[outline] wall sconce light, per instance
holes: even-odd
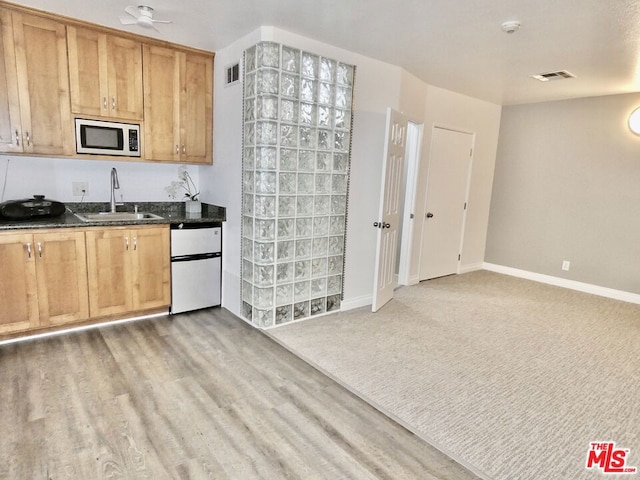
[[[628,124],[629,128],[634,134],[639,135],[640,135],[640,107],[637,108],[631,113],[628,120]]]

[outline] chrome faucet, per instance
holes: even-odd
[[[118,176],[116,168],[111,168],[110,185],[110,194],[111,192],[110,201],[110,211],[115,214],[116,211],[115,190],[120,188]]]

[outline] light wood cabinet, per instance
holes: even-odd
[[[118,314],[130,311],[143,310],[168,306],[170,302],[170,259],[168,226],[130,229],[125,227],[117,227],[87,232],[87,255],[89,278],[90,315],[94,317]]]
[[[141,42],[111,35],[91,29],[67,26],[69,75],[72,113],[132,120],[142,120],[143,114],[142,49]]]
[[[149,160],[194,163],[212,163],[212,120],[213,56],[197,54],[176,49],[147,45],[143,45],[145,141],[145,155]]]
[[[0,295],[2,308],[0,310],[0,333],[8,333],[79,321],[87,318],[89,313],[84,232],[59,230],[34,233],[4,233],[0,235],[0,262],[3,266],[3,271],[0,277]]]
[[[11,13],[6,10],[0,9],[0,152],[7,152],[11,153],[22,152],[22,146],[20,137],[21,125],[18,95],[18,88],[12,20]]]

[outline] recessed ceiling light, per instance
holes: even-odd
[[[576,78],[575,75],[565,70],[549,72],[533,75],[530,77],[543,82],[547,82],[551,80],[558,80],[563,79]]]

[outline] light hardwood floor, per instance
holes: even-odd
[[[274,342],[224,310],[219,308],[171,317],[163,317],[8,345],[0,346],[0,479],[224,479],[471,479],[475,476]]]

